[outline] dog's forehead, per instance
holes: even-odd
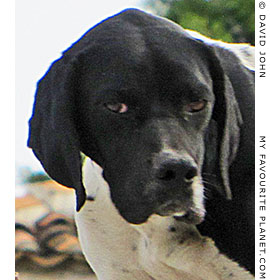
[[[190,55],[193,51],[191,45],[195,42],[188,33],[178,25],[166,19],[162,18],[134,9],[128,9],[112,17],[106,19],[92,28],[68,49],[64,54],[70,56],[80,53],[87,53],[91,54],[93,58],[99,57],[101,61],[111,60],[123,62],[129,62],[134,60],[138,63],[143,63],[146,58],[148,63],[150,57],[154,58],[158,55],[160,61],[162,56],[167,61],[181,61],[181,55],[185,60],[187,59],[196,61],[196,58],[193,59],[194,54]]]
[[[210,84],[208,72],[203,70],[207,66],[201,61],[206,58],[199,50],[197,42],[191,39],[181,27],[165,19],[157,17],[135,9],[129,9],[100,23],[83,36],[66,54],[76,54],[76,48],[82,55],[79,68],[83,66],[84,83],[87,83],[87,88],[98,92],[100,87],[102,91],[118,90],[127,89],[145,89],[148,93],[155,88],[170,90],[180,90],[188,87],[199,88],[201,84]],[[191,47],[195,44],[196,47]]]

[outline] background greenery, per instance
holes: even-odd
[[[222,40],[228,42],[245,42],[254,45],[255,35],[255,0],[145,0],[145,5],[153,10],[160,15],[168,18],[178,23],[185,28],[195,30],[209,37]]]

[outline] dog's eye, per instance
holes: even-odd
[[[116,113],[126,113],[128,110],[128,106],[126,104],[122,103],[105,103],[104,106],[109,110]]]
[[[187,105],[185,109],[186,109],[187,112],[191,113],[195,113],[201,111],[206,107],[207,101],[205,100],[197,100],[199,101],[192,102]]]

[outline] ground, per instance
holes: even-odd
[[[19,280],[50,280],[54,279],[54,280],[58,279],[65,280],[94,280],[98,279],[93,275],[95,274],[79,274],[71,272],[67,272],[63,271],[61,273],[57,272],[51,272],[47,273],[43,272],[35,272],[37,273],[29,272],[20,272],[19,275]]]
[[[94,274],[88,265],[80,263],[74,263],[74,261],[65,264],[57,268],[49,269],[43,269],[33,265],[29,261],[25,260],[16,265],[16,270],[19,274],[19,280],[59,280],[97,280]]]

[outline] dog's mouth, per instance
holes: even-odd
[[[173,218],[178,221],[185,222],[185,223],[197,225],[203,222],[205,215],[204,211],[196,211],[192,209],[190,209],[190,210],[177,213],[173,214]]]
[[[157,214],[161,216],[172,216],[175,220],[187,223],[196,225],[202,223],[204,219],[205,215],[205,210],[201,208],[192,207],[188,207],[184,208],[178,205],[178,203],[173,202],[169,202],[160,206],[155,212]]]

